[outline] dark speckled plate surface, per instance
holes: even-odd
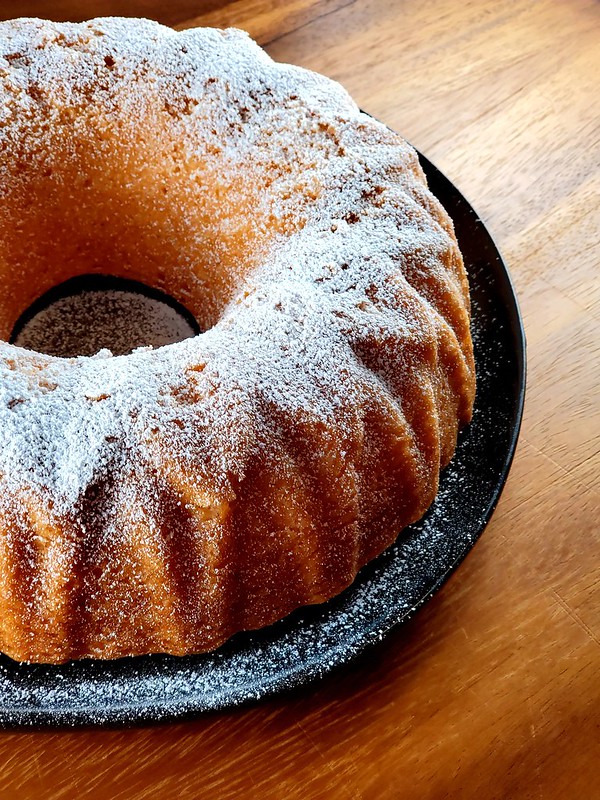
[[[498,251],[480,219],[459,192],[430,162],[422,158],[432,191],[438,196],[453,218],[471,282],[473,326],[478,382],[476,406],[472,424],[462,433],[454,459],[442,476],[438,498],[423,519],[406,530],[389,550],[361,571],[353,586],[325,605],[300,610],[276,625],[257,633],[238,635],[214,654],[181,658],[152,656],[108,662],[82,661],[60,666],[22,665],[0,656],[0,725],[5,727],[99,725],[182,719],[205,711],[231,707],[309,682],[348,661],[414,613],[439,588],[475,544],[495,508],[512,461],[521,420],[525,385],[525,343],[521,319],[509,276]]]

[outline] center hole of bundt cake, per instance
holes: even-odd
[[[20,317],[13,330],[10,342],[24,348],[50,355],[64,357],[91,356],[106,347],[115,355],[127,354],[136,348],[146,346],[159,347],[197,335],[200,329],[194,317],[185,307],[168,295],[136,281],[100,275],[84,275],[64,282],[38,298]]]

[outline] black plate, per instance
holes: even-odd
[[[475,413],[471,425],[462,433],[454,459],[442,476],[438,498],[423,519],[406,530],[389,550],[362,570],[352,587],[325,605],[301,609],[278,624],[257,633],[239,634],[214,654],[187,657],[151,656],[108,662],[86,660],[61,666],[21,665],[0,655],[0,723],[3,727],[125,724],[146,721],[174,720],[245,703],[312,681],[354,657],[412,614],[433,595],[471,549],[490,518],[503,488],[516,446],[522,413],[525,387],[525,339],[517,302],[505,265],[485,226],[462,195],[427,159],[421,157],[431,188],[451,214],[471,281],[473,326],[478,381]]]

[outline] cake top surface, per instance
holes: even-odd
[[[209,503],[231,495],[255,452],[273,444],[289,424],[326,428],[350,445],[365,403],[380,402],[402,409],[390,388],[394,375],[419,343],[431,342],[438,327],[456,327],[443,297],[452,291],[468,303],[460,259],[448,219],[427,192],[415,152],[381,124],[362,114],[339,84],[303,69],[273,62],[246,34],[235,30],[196,29],[177,33],[150,21],[108,18],[75,25],[22,20],[0,23],[0,195],[11,191],[17,142],[25,140],[36,153],[52,148],[53,124],[66,107],[76,109],[74,125],[83,124],[94,107],[110,108],[134,144],[137,121],[157,110],[180,128],[185,146],[182,161],[190,164],[200,150],[218,146],[221,174],[269,188],[257,198],[256,223],[263,228],[253,269],[242,275],[214,324],[199,336],[153,350],[142,349],[121,357],[104,350],[92,357],[57,359],[0,342],[0,505],[9,509],[24,490],[53,496],[52,513],[74,514],[90,489],[109,478],[125,504],[134,501],[151,509],[157,484],[137,479],[164,470],[164,452],[170,455],[169,469],[202,486]],[[366,364],[360,353],[375,351],[379,342],[395,344],[395,360],[374,357]],[[182,217],[193,229],[195,208],[180,208]],[[423,394],[430,390],[430,376],[423,373]]]

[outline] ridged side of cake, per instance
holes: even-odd
[[[0,650],[18,660],[56,662],[85,657],[110,658],[156,652],[180,654],[213,650],[237,631],[266,626],[300,606],[324,601],[350,585],[360,568],[390,545],[406,525],[419,518],[435,498],[440,471],[454,453],[458,429],[470,420],[475,389],[467,280],[450,219],[428,189],[415,153],[402,139],[362,113],[338,84],[299,68],[274,63],[243,32],[201,29],[179,33],[142,20],[101,19],[73,26],[26,20],[0,24],[0,328],[6,338],[22,310],[47,289],[74,275],[97,271],[134,278],[170,292],[194,313],[206,332],[180,343],[115,358],[105,350],[93,358],[57,359],[0,343]]]

